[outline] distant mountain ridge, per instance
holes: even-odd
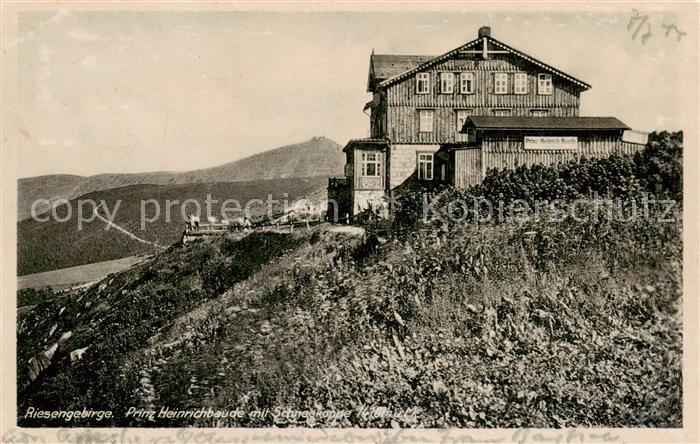
[[[124,174],[101,174],[90,176],[83,176],[59,174],[18,179],[18,221],[30,218],[32,203],[39,199],[47,199],[50,204],[37,207],[38,213],[45,211],[58,199],[72,199],[93,192],[132,185],[151,184],[157,185],[199,183],[238,182],[271,179],[299,178],[342,175],[345,159],[341,145],[330,139],[323,137],[315,137],[310,140],[273,149],[219,166],[184,172],[155,172]]]

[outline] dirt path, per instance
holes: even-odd
[[[165,251],[166,248],[157,244],[141,238],[135,235],[127,230],[105,218],[100,215],[97,210],[102,206],[104,202],[94,208],[94,213],[96,217],[105,222],[109,226],[114,228],[135,240],[152,246]]]

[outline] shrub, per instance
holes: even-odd
[[[648,147],[633,156],[615,155],[605,158],[572,160],[549,166],[535,165],[529,167],[521,166],[514,169],[489,170],[481,184],[465,189],[446,188],[433,185],[423,187],[412,183],[410,189],[400,193],[392,213],[396,233],[403,233],[407,230],[413,230],[420,226],[423,218],[424,202],[438,202],[437,206],[441,211],[460,210],[459,205],[447,208],[448,203],[464,202],[471,206],[473,202],[488,201],[496,205],[501,201],[506,209],[516,200],[525,201],[532,209],[538,202],[569,201],[597,196],[604,198],[618,197],[637,201],[646,192],[658,198],[669,198],[682,202],[682,133],[650,133]],[[489,208],[483,202],[479,208],[480,219]],[[470,213],[464,220],[473,223],[477,215]]]
[[[683,138],[682,132],[670,133],[665,131],[658,133],[651,133],[648,146],[644,151],[635,155],[634,160],[637,175],[643,183],[645,189],[659,197],[666,196],[682,202],[682,196],[683,182],[682,178],[683,168],[682,146]]]
[[[50,287],[36,289],[32,288],[22,289],[17,292],[17,308],[30,305],[34,305],[43,302],[56,296]]]

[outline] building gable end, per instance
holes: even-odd
[[[482,42],[482,50],[485,55],[494,52],[502,53],[506,52],[537,66],[579,87],[583,90],[590,89],[590,85],[567,74],[553,67],[507,45],[489,36],[484,36],[471,41],[440,56],[436,57],[393,77],[379,83],[378,88],[385,88],[397,82],[428,69],[457,55],[461,52],[469,50],[474,53],[482,51],[475,51],[472,49]],[[483,51],[483,42],[486,42],[487,48],[491,45],[495,47]]]

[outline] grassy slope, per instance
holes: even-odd
[[[169,245],[179,240],[185,225],[181,215],[181,205],[173,205],[171,223],[165,222],[165,201],[196,199],[204,209],[207,193],[221,202],[227,199],[237,199],[242,206],[251,199],[267,199],[268,194],[279,200],[285,199],[285,192],[290,203],[296,199],[313,194],[326,186],[326,177],[263,180],[247,182],[187,184],[177,185],[138,185],[95,192],[81,197],[81,199],[92,199],[96,202],[105,201],[111,212],[115,209],[117,199],[122,201],[115,222],[141,238],[164,245]],[[39,222],[29,219],[18,223],[18,274],[23,275],[127,257],[137,254],[154,252],[154,248],[130,238],[114,229],[105,230],[105,223],[99,219],[85,224],[82,229],[78,231],[77,198],[70,202],[73,209],[70,221],[60,223],[52,219],[47,222]],[[161,203],[161,215],[157,222],[147,224],[145,230],[141,230],[140,217],[141,200],[155,199]],[[147,208],[149,217],[153,216],[153,205],[148,204]],[[62,219],[66,214],[64,207],[57,212]],[[219,205],[213,205],[214,215],[219,213]],[[91,208],[87,203],[84,207],[88,217]]]
[[[486,427],[604,425],[679,425],[681,412],[680,357],[680,253],[677,227],[667,227],[654,247],[658,254],[638,254],[653,247],[611,234],[606,240],[623,249],[626,264],[588,244],[582,250],[576,247],[583,233],[573,236],[562,257],[538,268],[538,256],[555,251],[527,247],[522,231],[501,227],[479,232],[468,230],[430,235],[386,246],[359,265],[323,257],[329,241],[300,254],[301,271],[283,263],[238,290],[247,297],[233,296],[213,301],[186,319],[196,332],[172,356],[148,368],[156,388],[153,403],[182,407],[221,406],[359,409],[362,405],[386,406],[393,409],[418,407],[423,411],[416,421],[406,420],[398,425]],[[390,426],[390,420],[353,418],[343,424]],[[290,425],[285,420],[243,421],[244,425]],[[239,303],[260,311],[237,313]],[[163,342],[183,339],[182,333],[176,333]]]
[[[295,178],[342,175],[345,158],[340,145],[328,138],[318,137],[307,141],[274,149],[219,166],[186,172],[158,172],[127,174],[101,174],[87,177],[63,175],[51,175],[28,178],[18,180],[18,221],[30,217],[30,209],[33,201],[37,199],[48,199],[52,202],[60,198],[73,199],[92,192],[135,185],[151,184],[170,185],[174,184],[252,181],[266,179]],[[42,212],[50,207],[45,207]]]
[[[249,409],[269,407],[357,409],[364,405],[422,409],[417,420],[398,421],[400,426],[537,427],[609,425],[677,427],[681,424],[681,244],[679,223],[624,226],[566,222],[558,224],[503,225],[476,230],[463,225],[444,230],[430,230],[373,248],[319,227],[315,233],[253,240],[246,244],[214,242],[176,248],[85,293],[41,305],[21,321],[19,363],[51,344],[59,334],[69,329],[75,334],[58,351],[52,367],[31,385],[21,378],[20,413],[28,405],[60,407],[109,406],[118,413],[129,406],[187,408],[212,407]],[[119,425],[290,425],[289,421],[271,418],[233,422],[118,419]],[[257,271],[245,257],[262,241],[273,259]],[[348,422],[310,424],[391,426],[390,419],[364,419],[354,414]],[[65,353],[83,346],[91,346],[81,363],[70,365]],[[43,340],[53,323],[59,324],[51,340]],[[56,315],[62,305],[67,307],[62,317]]]
[[[194,310],[205,301],[218,296],[223,285],[229,286],[248,277],[263,264],[282,255],[299,243],[293,235],[264,234],[254,233],[241,242],[217,239],[212,243],[196,242],[188,246],[178,245],[155,257],[126,271],[108,277],[98,285],[49,299],[30,310],[20,311],[18,326],[18,367],[17,379],[21,402],[20,411],[26,406],[62,408],[102,405],[114,408],[138,403],[135,390],[138,386],[138,374],[120,370],[128,354],[148,347],[149,339],[168,326],[179,316]],[[70,340],[62,343],[53,359],[53,364],[32,384],[25,367],[30,357],[39,356],[42,351],[57,343],[60,336],[67,331],[73,332]],[[71,365],[68,351],[87,346],[91,353],[78,363]],[[253,246],[262,247],[254,251]]]
[[[601,212],[594,218],[591,206],[577,207],[578,219],[546,220],[498,224],[417,225],[381,243],[373,235],[362,241],[329,231],[326,225],[289,235],[257,235],[239,242],[219,239],[172,249],[85,291],[52,299],[19,313],[18,362],[23,364],[52,345],[66,330],[74,333],[59,349],[47,369],[34,383],[18,368],[19,416],[27,406],[73,409],[88,406],[114,409],[117,425],[294,425],[283,418],[212,420],[149,421],[122,417],[126,407],[221,408],[355,409],[348,421],[298,422],[302,425],[521,427],[607,426],[681,427],[682,423],[682,209],[676,208],[672,223],[640,218],[622,223]],[[680,135],[662,134],[634,164],[622,158],[491,175],[481,192],[530,198],[588,191],[591,184],[622,194],[650,190],[677,196],[682,188]],[[363,406],[421,409],[417,418],[363,418],[355,412]],[[90,347],[82,361],[71,364],[67,353],[79,347]],[[37,425],[23,419],[20,425]]]

